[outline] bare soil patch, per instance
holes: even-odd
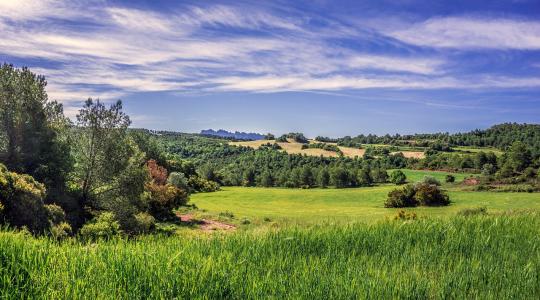
[[[409,158],[416,158],[420,159],[425,157],[425,156],[424,152],[414,151],[397,151],[399,152],[394,152],[391,154],[395,154],[400,152],[402,153],[404,157]]]
[[[221,222],[213,220],[203,219],[195,219],[193,215],[194,214],[187,214],[183,215],[178,215],[178,216],[182,222],[191,223],[198,226],[202,231],[207,231],[224,230],[226,231],[231,230],[235,230],[236,226],[234,225]]]

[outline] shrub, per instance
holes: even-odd
[[[52,225],[56,225],[66,221],[66,218],[64,210],[59,206],[54,204],[48,204],[50,205],[45,205],[45,208],[47,212],[47,218],[51,224]]]
[[[189,192],[189,185],[188,180],[184,174],[179,172],[173,172],[169,174],[167,181],[167,182],[178,188],[182,189],[188,192]]]
[[[522,176],[523,176],[524,179],[528,179],[533,178],[536,176],[536,172],[534,168],[530,167],[527,167],[523,172]]]
[[[487,176],[488,176],[492,175],[496,173],[496,167],[494,165],[490,163],[487,163],[482,166],[482,175]]]
[[[445,181],[445,182],[450,183],[451,183],[455,182],[455,178],[456,180],[455,176],[448,174],[447,176],[446,174]]]
[[[385,207],[390,208],[411,207],[420,206],[441,206],[450,205],[449,196],[436,185],[420,182],[413,185],[410,184],[400,189],[396,189],[390,192],[387,199],[384,204]]]
[[[245,218],[241,220],[241,224],[243,225],[247,225],[251,224],[251,221],[249,219]]]
[[[394,220],[416,220],[417,218],[417,214],[414,212],[409,213],[403,210],[401,210],[394,216]]]
[[[207,180],[197,176],[190,176],[188,182],[189,186],[193,188],[195,191],[204,192],[213,192],[218,191],[220,190],[220,186],[217,182]]]
[[[390,175],[390,182],[391,182],[397,185],[400,185],[405,183],[407,178],[406,179],[406,175],[400,170],[394,170]]]
[[[440,186],[441,184],[437,179],[431,176],[424,176],[423,180],[420,182],[425,183],[431,185],[433,185]]]
[[[95,218],[90,222],[86,224],[80,229],[79,233],[82,238],[88,240],[109,239],[112,237],[121,233],[120,229],[120,225],[116,219],[113,213],[109,212],[102,212],[99,216]]]
[[[135,226],[132,228],[134,232],[139,234],[143,234],[151,232],[155,229],[155,218],[151,215],[145,212],[140,212],[134,216],[135,222]]]
[[[62,240],[68,237],[72,234],[72,230],[71,226],[67,223],[65,222],[61,222],[61,223],[51,226],[50,231],[51,236],[55,239],[58,240]]]
[[[429,184],[424,182],[420,183],[414,185],[415,193],[414,197],[417,201],[418,205],[427,206],[445,206],[451,204],[448,195],[443,191],[435,184]]]
[[[229,211],[224,211],[226,212],[220,212],[219,215],[220,216],[232,219],[234,218],[234,214],[233,213]]]
[[[463,216],[485,215],[487,214],[487,208],[485,207],[477,207],[475,208],[465,208],[460,210],[457,214]]]
[[[46,193],[44,185],[38,182],[32,177],[28,175],[20,174],[8,171],[4,165],[0,164],[0,207],[2,208],[0,212],[0,222],[4,221],[8,224],[15,227],[27,227],[31,232],[36,233],[45,231],[49,226],[46,209],[43,202]]]
[[[385,207],[390,208],[409,207],[413,207],[418,205],[414,197],[415,193],[414,186],[409,184],[399,189],[395,189],[388,193],[388,197],[384,205]]]
[[[379,168],[374,168],[372,171],[372,173],[371,177],[372,177],[374,182],[381,183],[386,183],[388,180],[388,175],[385,169]]]
[[[174,209],[186,204],[188,200],[188,196],[185,191],[170,184],[159,185],[152,182],[146,184],[146,189],[150,194],[148,201],[150,214],[157,219],[162,221],[167,220],[173,217],[173,209]]]

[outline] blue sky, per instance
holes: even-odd
[[[122,1],[0,0],[0,61],[26,66],[47,77],[49,98],[64,102],[66,114],[73,117],[84,100],[89,97],[110,101],[121,98],[136,127],[192,132],[207,128],[280,133],[299,130],[310,136],[320,135],[339,136],[363,133],[402,133],[470,130],[508,121],[540,123],[540,1],[246,1]]]

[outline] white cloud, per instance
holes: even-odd
[[[440,66],[444,64],[444,60],[411,58],[397,57],[391,57],[367,55],[362,56],[358,55],[351,58],[349,62],[351,67],[377,69],[391,71],[399,71],[422,74],[432,74],[437,72]]]
[[[310,91],[368,89],[376,88],[405,89],[472,89],[495,88],[521,88],[540,87],[540,78],[517,78],[495,77],[481,77],[474,80],[461,80],[450,77],[431,78],[412,76],[372,77],[364,77],[354,76],[350,77],[340,76],[331,76],[319,78],[313,77],[288,77],[266,76],[248,78],[236,77],[221,78],[216,80],[220,90],[235,91],[275,92],[284,91]]]
[[[448,48],[482,48],[505,49],[540,49],[540,22],[536,21],[527,21],[508,19],[488,19],[464,17],[447,17],[445,18],[435,18],[429,19],[423,22],[410,25],[403,29],[391,29],[385,32],[388,35],[407,43],[422,46]]]
[[[106,8],[106,10],[113,22],[130,30],[138,30],[146,32],[163,32],[170,33],[176,30],[174,24],[167,17],[159,14],[133,9],[129,9],[116,7]]]
[[[132,93],[157,91],[186,92],[242,91],[269,92],[288,90],[303,91],[334,91],[342,89],[387,88],[433,89],[438,88],[479,88],[490,87],[507,88],[540,86],[537,78],[516,78],[485,77],[474,80],[454,78],[444,70],[448,59],[436,54],[420,56],[412,52],[401,55],[373,54],[368,47],[357,49],[335,42],[336,38],[358,39],[359,29],[330,21],[324,26],[315,26],[303,19],[291,19],[260,10],[217,5],[205,7],[185,7],[181,10],[166,12],[146,11],[122,7],[110,7],[99,1],[88,10],[81,9],[86,2],[49,0],[40,1],[22,0],[20,7],[10,1],[0,0],[0,54],[23,58],[39,58],[55,62],[54,67],[46,68],[30,66],[36,72],[48,76],[50,98],[66,102],[83,100],[89,97],[113,99]],[[388,34],[411,43],[426,43],[439,47],[449,47],[460,38],[467,45],[472,45],[472,39],[462,37],[487,29],[470,20],[447,30],[440,29],[460,23],[460,19],[435,19],[413,25],[419,36],[415,36],[408,30],[387,29]],[[514,42],[529,47],[535,46],[535,33],[521,25],[515,29],[528,44],[522,41]],[[58,17],[76,22],[84,17],[89,25],[82,30],[78,27],[67,26],[62,22],[56,23]],[[485,46],[500,43],[491,33],[486,37],[476,33]],[[260,34],[248,34],[223,29],[223,27],[236,27]],[[495,29],[510,36],[509,24]],[[437,37],[441,30],[445,40],[439,41]]]

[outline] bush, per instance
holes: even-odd
[[[420,183],[414,185],[415,193],[414,197],[418,203],[418,205],[425,206],[445,206],[451,204],[448,195],[443,191],[435,184],[429,184],[424,182]]]
[[[400,189],[395,189],[388,193],[388,197],[384,205],[387,208],[412,207],[419,205],[414,198],[415,193],[414,186],[409,184]]]
[[[47,218],[47,211],[44,205],[43,200],[46,193],[44,185],[38,182],[32,177],[28,175],[20,174],[8,171],[4,165],[0,164],[0,222],[5,222],[10,225],[16,227],[27,227],[32,233],[44,232],[50,225]]]
[[[487,213],[487,208],[485,207],[477,207],[475,208],[465,208],[460,210],[457,214],[461,216],[467,216],[482,215],[486,215]]]
[[[50,204],[44,206],[47,212],[47,218],[51,224],[52,225],[56,225],[66,221],[66,218],[64,210],[59,206],[54,204]]]
[[[145,212],[140,212],[134,216],[135,221],[135,225],[133,229],[134,232],[138,234],[143,234],[151,232],[155,229],[155,218],[151,215]]]
[[[197,176],[190,176],[188,182],[190,187],[192,187],[195,191],[204,192],[213,192],[218,191],[220,190],[220,186],[217,182],[207,180]]]
[[[431,176],[424,176],[423,180],[420,182],[425,183],[431,185],[433,185],[440,186],[441,184],[437,179]]]
[[[436,185],[420,182],[413,185],[407,185],[400,189],[396,189],[390,192],[387,199],[384,204],[385,207],[390,208],[410,207],[421,206],[445,206],[450,204],[449,196]]]
[[[173,217],[173,210],[187,203],[188,199],[188,195],[185,191],[170,184],[159,185],[152,182],[146,184],[146,189],[150,194],[148,201],[150,214],[158,220],[162,221],[170,219]]]
[[[226,212],[221,212],[220,211],[219,216],[228,218],[232,219],[234,218],[234,214],[233,213],[229,211],[224,211]]]
[[[406,179],[406,175],[400,170],[394,170],[390,175],[390,182],[391,182],[397,185],[400,185],[405,183],[407,178]]]
[[[61,222],[61,223],[51,226],[50,231],[51,236],[55,239],[58,240],[62,240],[68,237],[72,234],[72,230],[71,226],[67,223],[65,222]]]
[[[394,220],[416,220],[417,218],[417,214],[414,212],[409,213],[403,210],[401,210],[394,216]]]
[[[446,174],[445,181],[445,182],[450,183],[451,183],[455,182],[455,178],[456,180],[455,176],[448,174],[447,176]]]
[[[188,180],[184,174],[179,172],[173,172],[169,174],[167,181],[167,182],[178,188],[182,189],[188,192],[189,192],[189,187]]]
[[[90,222],[86,224],[80,229],[79,233],[82,238],[88,240],[109,239],[112,237],[121,233],[120,229],[120,225],[116,219],[113,213],[109,212],[102,212],[99,216],[95,218]]]

